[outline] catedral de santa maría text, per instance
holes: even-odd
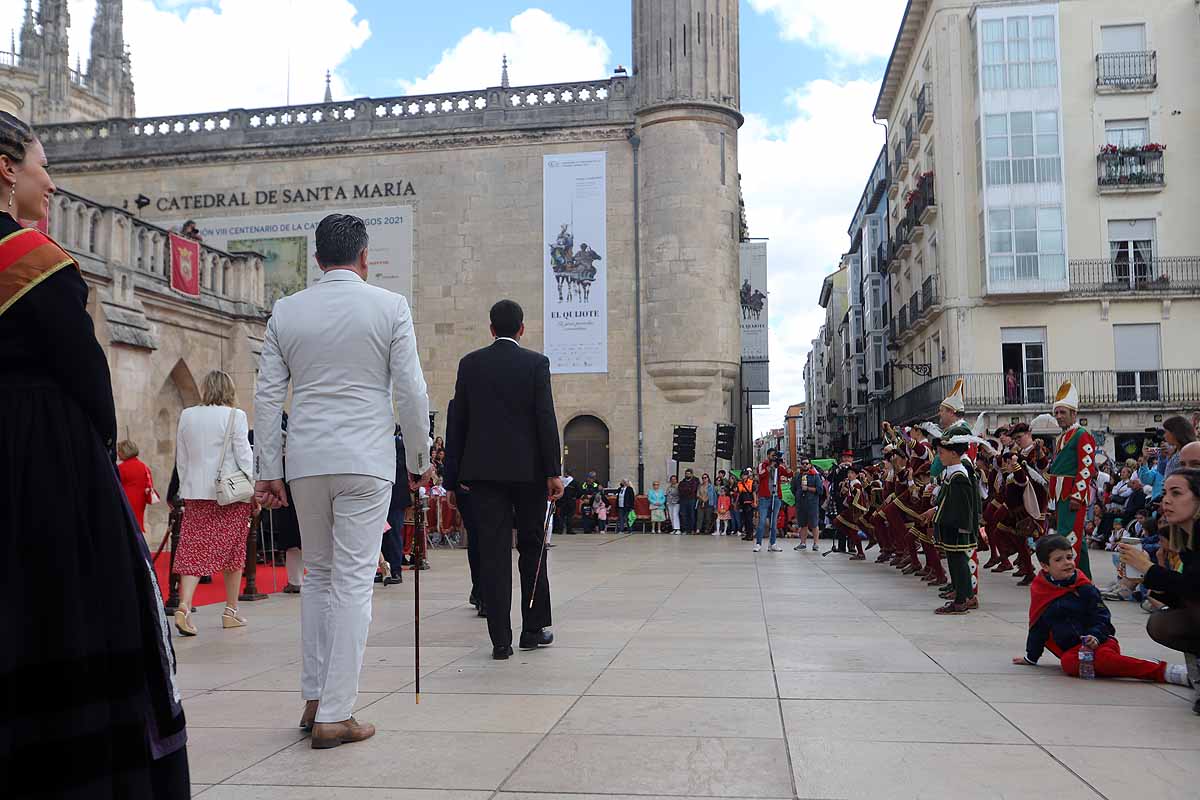
[[[1200,775],[1200,294],[1200,132],[1193,107],[1200,9],[1192,0],[975,0],[847,0],[843,7],[730,0],[639,0],[617,7],[531,9],[512,0],[462,0],[453,14],[370,1],[223,0],[222,4],[43,0],[10,5],[11,45],[0,62],[0,570],[0,794],[7,798],[508,798],[1190,798]]]

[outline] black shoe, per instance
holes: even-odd
[[[502,646],[500,647],[493,647],[493,651],[492,658],[495,660],[506,660],[513,655],[513,650],[511,646]]]
[[[382,575],[378,573],[376,573],[373,580],[374,583],[382,583],[384,579]]]
[[[487,611],[485,606],[481,603],[477,608],[477,617],[482,618],[487,618]]]
[[[468,603],[473,606],[477,609],[481,606],[481,602],[474,591],[472,591],[468,599]]]
[[[536,631],[522,632],[519,641],[519,649],[524,650],[534,650],[540,647],[550,646],[554,642],[554,637],[553,633],[545,629]]]
[[[385,587],[393,585],[400,584],[403,582],[402,576],[396,575],[398,576],[393,576],[385,577],[382,582]]]

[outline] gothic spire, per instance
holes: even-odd
[[[502,65],[501,88],[510,88],[510,84],[507,57],[505,53],[502,60]]]
[[[325,79],[324,103],[330,103],[333,101],[331,89],[331,72],[327,69]]]

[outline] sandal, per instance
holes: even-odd
[[[191,620],[191,611],[181,608],[176,610],[174,617],[174,621],[177,629],[182,636],[195,636],[198,632]]]
[[[226,629],[242,627],[247,626],[247,619],[238,613],[238,609],[227,605],[222,614],[222,626]]]

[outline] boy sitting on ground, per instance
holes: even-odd
[[[1121,653],[1109,612],[1096,588],[1081,571],[1076,570],[1074,549],[1064,536],[1051,535],[1040,538],[1035,550],[1042,568],[1031,586],[1030,626],[1025,655],[1012,659],[1015,665],[1035,666],[1046,648],[1059,658],[1062,670],[1069,676],[1079,677],[1079,651],[1085,647],[1093,652],[1094,673],[1098,677],[1128,677],[1190,687],[1185,665],[1172,665],[1125,656]]]

